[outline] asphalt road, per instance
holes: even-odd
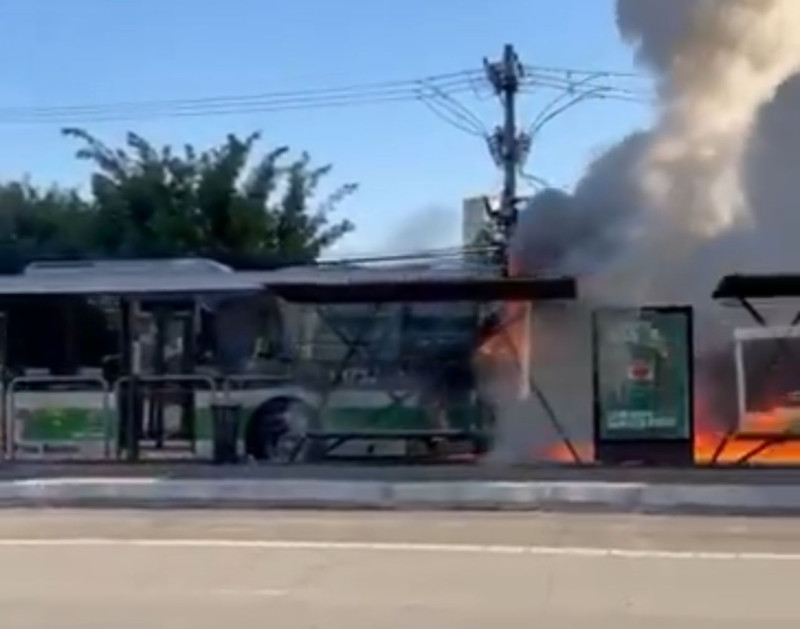
[[[539,627],[550,629],[795,628],[800,626],[800,535],[797,520],[578,515],[373,513],[13,511],[0,511],[0,625],[3,629],[250,628],[329,628],[333,629]]]

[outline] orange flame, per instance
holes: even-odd
[[[793,427],[797,421],[797,414],[781,407],[765,413],[748,413],[743,426],[738,430],[730,434],[718,427],[723,424],[715,418],[712,410],[701,393],[697,396],[694,446],[695,460],[699,465],[714,463],[728,465],[745,461],[753,465],[790,465],[800,463],[800,440],[792,439]]]
[[[696,465],[732,465],[744,462],[751,465],[770,466],[797,465],[800,461],[800,439],[781,441],[781,437],[799,433],[792,431],[798,416],[781,408],[768,413],[749,413],[744,428],[727,436],[701,393],[697,398],[695,413],[694,457]],[[562,442],[546,450],[544,457],[546,461],[568,464],[573,462],[572,453]],[[575,447],[584,463],[594,461],[594,444],[576,444]]]
[[[479,347],[479,357],[488,358],[488,363],[495,372],[511,372],[505,374],[507,381],[513,379],[520,396],[525,398],[529,385],[529,359],[531,348],[530,315],[530,305],[526,302],[504,302],[499,319],[495,327]],[[510,276],[520,275],[523,269],[511,259],[509,269]]]
[[[750,465],[785,465],[800,464],[800,410],[794,413],[784,409],[776,409],[769,413],[749,413],[744,429],[727,435],[702,391],[696,395],[694,443],[694,458],[697,465],[719,464],[724,466],[739,463],[746,459]],[[530,305],[526,302],[505,302],[497,328],[480,346],[479,354],[490,359],[491,366],[505,368],[514,365],[521,393],[528,385],[528,363],[533,340],[530,325]],[[542,451],[532,453],[533,457],[555,463],[574,463],[573,452],[563,443],[558,443]],[[594,443],[573,443],[573,447],[584,464],[595,461]],[[523,271],[513,258],[508,269],[511,276],[519,276]],[[791,435],[793,425],[798,439],[781,440],[781,436]]]

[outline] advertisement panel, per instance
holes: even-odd
[[[593,324],[596,436],[601,441],[692,441],[692,388],[692,312],[690,308],[651,308],[637,309],[604,309],[595,312]]]

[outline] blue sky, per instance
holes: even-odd
[[[614,25],[612,0],[246,0],[31,0],[0,3],[4,34],[0,42],[0,106],[53,106],[146,100],[196,98],[368,83],[478,68],[484,56],[497,57],[504,43],[514,43],[526,64],[632,71],[631,51],[620,41]],[[358,181],[362,189],[340,209],[359,229],[337,248],[347,254],[385,250],[411,250],[457,242],[461,198],[491,192],[501,181],[481,141],[447,125],[422,105],[414,102],[343,108],[89,125],[88,129],[110,143],[121,141],[129,128],[158,143],[211,145],[231,132],[263,131],[264,147],[286,144],[336,166],[331,181]],[[588,159],[635,127],[647,124],[648,110],[636,104],[597,102],[576,108],[548,127],[534,151],[528,169],[556,184],[567,186],[576,181]],[[79,184],[86,181],[86,167],[73,158],[75,146],[59,135],[59,125],[0,125],[0,179],[29,175],[38,183]],[[500,115],[496,101],[468,94],[461,100],[491,127]],[[522,115],[530,117],[546,101],[533,95],[522,101]]]

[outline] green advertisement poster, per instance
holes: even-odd
[[[643,309],[612,309],[596,311],[594,318],[595,388],[598,437],[603,440],[678,440],[691,438],[692,405],[691,372],[692,350],[691,336],[692,314],[689,308],[647,308]]]

